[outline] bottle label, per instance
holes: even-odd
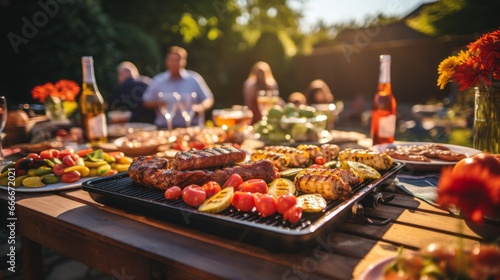
[[[396,117],[395,113],[384,117],[380,117],[379,122],[379,124],[378,129],[379,127],[378,136],[381,138],[387,138],[392,137],[395,135],[396,121]]]
[[[88,130],[89,128],[88,134],[88,138],[90,139],[94,139],[103,137],[107,137],[107,131],[105,114],[104,113],[100,113],[100,114],[88,119]]]

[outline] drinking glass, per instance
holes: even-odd
[[[264,121],[265,119],[266,121],[269,110],[275,105],[279,103],[279,94],[278,90],[262,90],[258,92],[257,103],[260,112]]]
[[[167,128],[170,132],[173,128],[173,123],[172,121],[176,111],[177,107],[174,103],[169,109],[167,94],[160,92],[158,93],[159,100],[163,103],[159,108],[159,109],[161,113],[164,117],[166,121],[167,125]]]
[[[174,96],[177,102],[177,104],[186,123],[186,128],[190,128],[191,127],[193,118],[196,112],[192,109],[193,105],[198,103],[197,100],[197,94],[196,92],[192,92],[191,94],[183,96],[177,93],[174,93]]]
[[[7,102],[5,96],[0,96],[0,161],[2,162],[4,161],[4,157],[2,143],[1,135],[6,124],[7,116]]]

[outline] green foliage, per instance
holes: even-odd
[[[112,88],[118,54],[115,47],[114,32],[107,17],[101,11],[97,2],[90,0],[74,0],[60,5],[56,0],[50,15],[39,4],[43,2],[19,1],[11,1],[9,5],[0,8],[0,17],[3,22],[10,22],[9,26],[1,23],[2,38],[6,38],[10,33],[20,37],[23,43],[13,44],[3,41],[0,50],[3,63],[0,67],[2,92],[9,93],[9,103],[31,102],[31,89],[36,85],[48,82],[54,82],[60,79],[70,79],[80,83],[82,75],[81,56],[90,55],[94,57],[96,78],[103,96]],[[28,33],[27,25],[33,26]]]
[[[496,28],[500,25],[500,18],[497,13],[500,9],[500,1],[496,0],[485,0],[481,1],[471,0],[441,0],[425,7],[417,17],[409,19],[406,23],[414,29],[429,35],[436,36],[470,34]]]

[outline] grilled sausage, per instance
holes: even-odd
[[[244,150],[235,148],[231,146],[222,146],[220,147],[208,148],[201,150],[197,150],[183,151],[176,154],[172,163],[172,168],[178,170],[192,170],[213,168],[227,166],[244,161],[246,157],[246,153]]]

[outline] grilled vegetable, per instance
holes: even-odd
[[[268,193],[278,198],[282,195],[286,194],[290,194],[295,195],[296,191],[296,188],[293,182],[287,179],[283,178],[278,178],[269,184]]]
[[[257,161],[263,159],[269,159],[278,170],[282,171],[287,169],[290,162],[290,158],[286,154],[276,153],[272,151],[258,150],[257,150],[250,156],[250,161]]]
[[[389,169],[393,165],[393,161],[391,157],[385,153],[381,153],[377,151],[368,150],[360,149],[345,149],[339,153],[338,157],[340,161],[349,161],[360,162],[369,166],[370,166],[379,171]]]
[[[364,180],[361,176],[352,170],[348,169],[343,169],[337,168],[333,169],[327,168],[307,168],[309,169],[305,169],[299,173],[299,175],[306,174],[316,175],[331,176],[338,176],[345,183],[350,185],[354,185],[362,183]]]
[[[292,168],[285,170],[281,172],[280,173],[280,177],[284,177],[293,179],[299,172],[303,170],[303,168]]]
[[[295,185],[297,189],[306,193],[315,194],[319,194],[325,198],[335,200],[343,198],[351,192],[351,187],[342,180],[339,176],[333,175],[328,175],[314,174],[304,173],[296,176],[295,181]]]
[[[347,167],[351,170],[352,170],[362,178],[365,179],[377,179],[381,177],[381,175],[378,171],[371,167],[365,164],[359,162],[347,161],[346,160]]]
[[[332,144],[324,144],[320,146],[320,150],[323,156],[327,162],[331,161],[337,158],[338,154],[339,154],[340,148],[338,145]]]
[[[301,207],[304,212],[320,212],[327,206],[327,202],[326,201],[321,195],[317,194],[306,194],[298,197],[297,198],[297,206]]]
[[[234,192],[234,188],[226,188],[224,189],[223,189],[213,196],[204,201],[199,207],[198,210],[202,212],[217,213],[221,212],[229,207],[231,204]]]
[[[308,153],[304,151],[296,149],[296,148],[284,146],[266,146],[263,150],[270,151],[287,155],[290,159],[289,167],[305,167],[308,163],[310,159],[310,157]]]
[[[318,156],[322,155],[322,154],[319,147],[316,145],[309,145],[303,144],[296,147],[298,148],[296,149],[304,151],[308,153],[310,158],[315,158]]]

